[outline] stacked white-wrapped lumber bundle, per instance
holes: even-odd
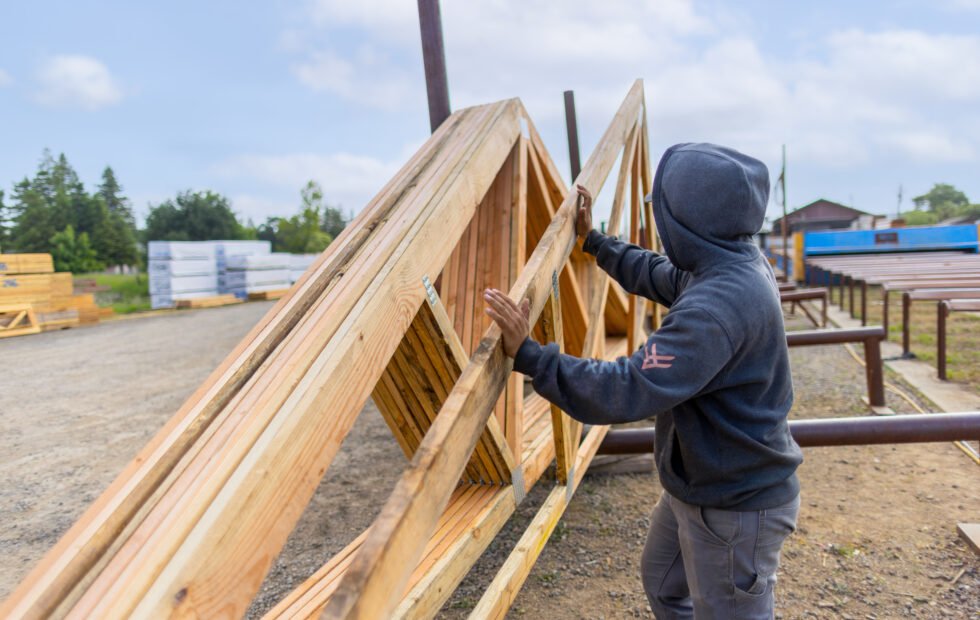
[[[232,293],[227,281],[228,260],[248,256],[262,256],[271,254],[271,242],[261,240],[221,240],[212,242],[215,247],[215,253],[218,276],[218,284],[219,292],[223,294]]]
[[[228,258],[226,263],[225,282],[228,292],[245,299],[251,294],[273,291],[282,291],[290,287],[290,255],[283,253],[273,253],[265,255],[233,256]]]
[[[318,254],[291,254],[289,259],[290,283],[292,284],[298,281],[309,268],[317,258]]]
[[[148,248],[149,289],[151,297],[151,305],[154,309],[174,307],[179,300],[189,300],[216,296],[218,292],[217,270],[214,244],[210,242],[164,241],[150,241]]]

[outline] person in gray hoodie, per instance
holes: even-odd
[[[514,369],[532,378],[534,390],[576,419],[589,424],[615,424],[655,418],[655,461],[664,492],[655,507],[641,565],[643,585],[656,618],[772,618],[774,613],[774,588],[781,544],[795,528],[799,505],[799,483],[795,472],[803,457],[788,429],[787,416],[794,399],[778,287],[771,267],[750,238],[763,224],[769,189],[768,170],[762,162],[729,148],[708,144],[679,144],[668,149],[659,163],[651,194],[656,223],[666,257],[593,231],[589,190],[577,187],[583,200],[575,226],[586,252],[595,256],[599,266],[631,293],[640,295],[670,308],[659,329],[632,355],[608,362],[562,355],[555,343],[542,346],[530,338],[526,302],[519,305],[495,288],[486,290],[487,312],[502,329],[504,351],[514,359]]]

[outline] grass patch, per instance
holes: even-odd
[[[947,321],[947,367],[950,380],[967,384],[975,391],[980,392],[980,316],[969,312],[958,312],[951,315]],[[910,350],[919,360],[936,365],[937,302],[933,301],[917,301],[912,303],[910,315]],[[890,293],[888,338],[890,342],[902,343],[902,321],[901,292]],[[882,317],[882,294],[880,286],[871,286],[868,291],[868,325],[880,325]],[[855,303],[859,311],[860,293],[855,293]],[[838,299],[838,288],[834,288],[834,300]]]
[[[127,274],[116,274],[92,273],[90,274],[77,274],[77,278],[94,279],[99,286],[108,286],[110,290],[97,293],[95,298],[99,306],[110,307],[118,314],[125,314],[150,310],[151,304],[148,287],[149,281],[147,273]]]

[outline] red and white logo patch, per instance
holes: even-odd
[[[641,369],[646,370],[656,368],[669,368],[673,365],[670,363],[677,356],[669,355],[658,355],[656,349],[656,344],[651,341],[644,349],[644,359]]]

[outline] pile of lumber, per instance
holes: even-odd
[[[99,308],[92,293],[76,294],[71,273],[55,273],[51,254],[0,254],[0,306],[29,306],[40,331],[48,331],[98,323],[106,314],[105,310]],[[13,331],[5,335],[16,335]]]
[[[242,299],[232,294],[222,294],[208,297],[179,300],[175,303],[178,309],[191,309],[208,308],[243,303]]]
[[[575,491],[606,431],[594,426],[583,439],[581,426],[534,394],[526,396],[501,347],[499,329],[487,323],[481,311],[483,286],[495,286],[529,302],[540,336],[585,356],[615,357],[644,337],[650,307],[613,286],[575,246],[574,202],[521,103],[515,99],[456,111],[430,138],[256,326],[0,607],[0,617],[242,617],[369,397],[375,401],[407,457],[405,470],[372,526],[282,601],[268,617],[388,618],[433,616],[530,490],[555,462],[558,483],[477,607],[477,617],[502,617]],[[620,155],[622,163],[613,201],[613,223],[629,209],[631,241],[651,216],[640,199],[650,180],[642,83],[636,82],[576,181],[598,193]]]

